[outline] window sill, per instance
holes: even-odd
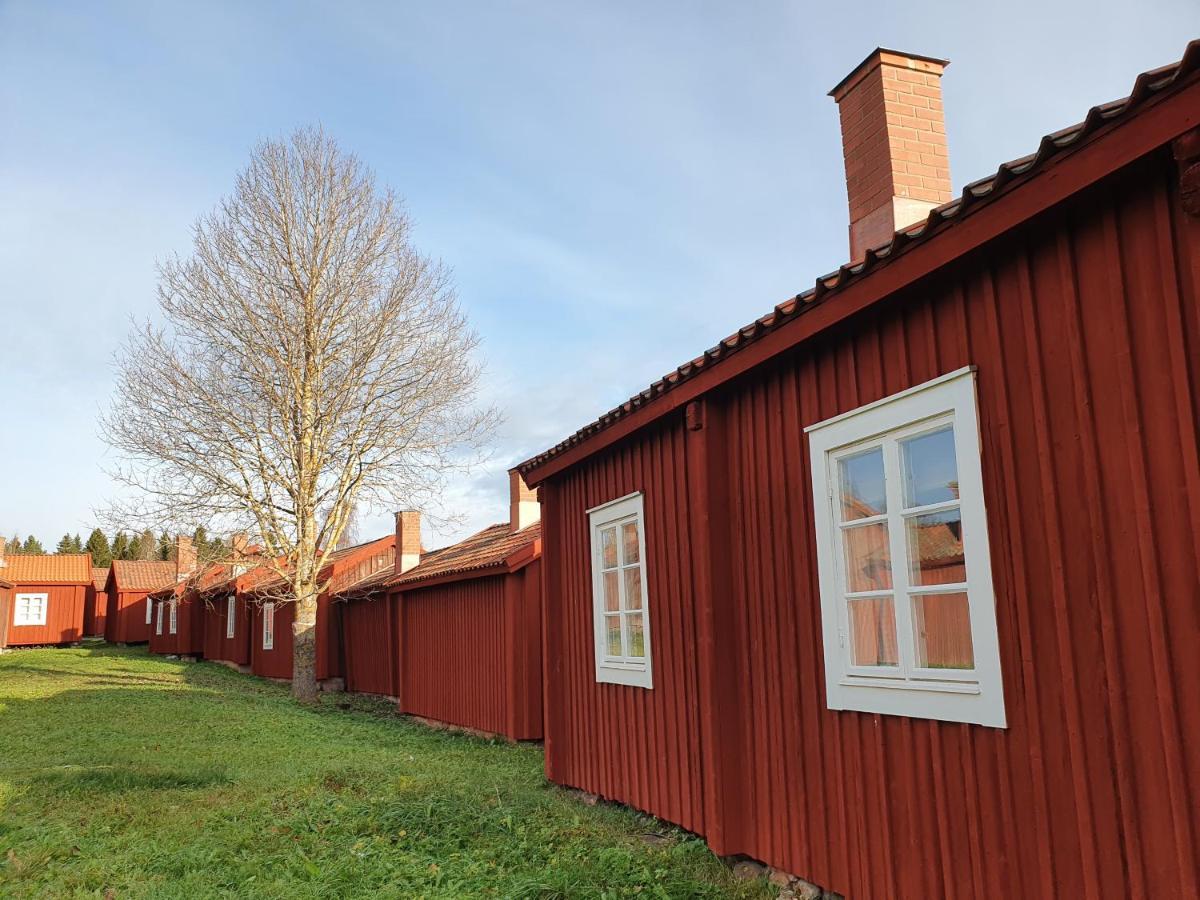
[[[878,688],[901,691],[915,691],[980,695],[981,689],[977,683],[961,682],[941,682],[888,679],[866,676],[860,677],[848,676],[839,682],[839,686],[853,688]]]
[[[653,688],[651,671],[648,665],[634,666],[614,664],[598,664],[596,670],[596,683],[606,683],[634,687],[638,687],[649,690]]]

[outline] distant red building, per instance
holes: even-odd
[[[104,636],[111,643],[144,643],[150,640],[154,604],[147,599],[151,593],[176,583],[178,575],[175,562],[170,561],[113,560],[105,587],[106,607]]]
[[[510,521],[486,529],[454,545],[422,555],[418,512],[397,513],[396,569],[343,588],[343,632],[347,690],[397,697],[400,711],[438,722],[518,740],[541,738],[541,615],[540,529],[536,498],[513,472]]]
[[[79,641],[83,636],[85,595],[91,582],[91,554],[5,555],[5,541],[0,537],[0,578],[9,586],[0,591],[0,647],[67,644]]]
[[[520,468],[543,502],[545,752],[547,777],[650,812],[704,836],[718,855],[747,855],[851,898],[1200,897],[1200,653],[1200,43],[1190,44],[1181,63],[1140,75],[1129,98],[1092,109],[1083,123],[1045,137],[1035,152],[950,197],[939,81],[944,61],[877,50],[837,86],[851,211],[851,261]]]
[[[251,657],[250,664],[254,675],[289,680],[293,673],[293,636],[294,604],[287,593],[287,585],[277,577],[268,577],[244,592],[250,626]],[[390,536],[334,552],[321,572],[320,580],[334,585],[357,581],[379,571],[393,567],[394,537]],[[318,598],[316,629],[316,679],[331,686],[341,686],[344,675],[341,632],[341,604],[332,603],[332,589],[327,589]]]
[[[86,590],[84,612],[84,636],[104,636],[105,622],[107,611],[107,595],[105,591],[110,569],[92,566],[92,584]]]

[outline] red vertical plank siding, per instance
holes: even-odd
[[[254,674],[274,678],[291,679],[293,672],[293,642],[294,602],[279,602],[275,604],[273,649],[263,650],[262,607],[257,601],[251,601],[251,666]],[[318,598],[316,629],[316,679],[320,681],[343,676],[341,649],[340,615],[343,604],[331,602],[325,593]]]
[[[70,643],[78,641],[83,637],[84,605],[86,586],[79,584],[44,584],[20,583],[15,585],[11,593],[13,600],[7,611],[7,633],[5,646],[26,646]],[[16,610],[15,597],[25,593],[47,593],[46,623],[42,625],[30,625],[16,626],[13,620]]]
[[[234,613],[234,638],[227,638],[227,593],[219,592],[208,595],[202,604],[203,654],[206,659],[228,662],[243,666],[250,664],[250,646],[252,625],[249,607],[244,597],[236,595]]]
[[[110,580],[105,627],[105,637],[109,642],[120,643],[140,643],[149,641],[152,624],[148,625],[145,621],[145,604],[149,591],[120,591],[112,587]]]
[[[855,898],[1045,896],[1089,898],[1197,895],[1200,828],[1200,652],[1200,435],[1200,228],[1180,212],[1173,166],[1161,152],[1139,162],[978,253],[705,398],[705,428],[688,432],[678,411],[544,482],[546,764],[548,777],[642,808],[705,835],[720,853],[745,853]],[[966,365],[977,365],[983,467],[1009,728],[998,729],[827,709],[806,426]],[[594,682],[587,509],[633,491],[644,491],[654,683],[651,691]]]
[[[343,637],[343,652],[346,674],[346,689],[350,691],[398,697],[398,669],[395,620],[397,602],[395,596],[377,592],[368,598],[354,599],[342,603]]]
[[[406,713],[515,740],[539,739],[542,735],[541,619],[542,615],[540,561],[535,561],[512,573],[481,576],[423,587],[411,587],[398,594],[399,684],[400,709]]]
[[[83,630],[85,636],[103,636],[105,629],[105,624],[107,609],[107,594],[102,591],[98,591],[93,584],[85,589],[84,612],[84,623]]]

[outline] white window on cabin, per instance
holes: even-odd
[[[169,633],[173,635],[177,633],[177,599],[172,597],[169,603]]]
[[[232,594],[227,597],[226,620],[226,639],[232,639],[235,637],[236,621],[236,596]]]
[[[275,604],[271,602],[263,603],[262,612],[263,627],[262,640],[262,650],[272,650],[274,641],[274,630]]]
[[[155,604],[156,608],[155,631],[156,635],[163,635],[163,604],[160,603]]]
[[[588,511],[591,537],[596,675],[597,682],[652,688],[651,643],[645,558],[643,497],[640,493],[630,495]]]
[[[828,703],[829,708],[1006,727],[981,466],[974,370],[968,367],[808,428],[812,466]]]
[[[47,617],[48,593],[17,593],[14,599],[14,605],[13,626],[45,626]]]
[[[145,624],[150,625],[152,621],[154,602],[151,597],[147,597],[145,601],[146,605],[146,613]]]

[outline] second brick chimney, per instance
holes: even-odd
[[[406,510],[395,513],[395,573],[400,574],[410,570],[419,564],[421,555],[421,515],[419,511]]]
[[[189,575],[197,568],[197,554],[191,538],[183,535],[177,535],[175,543],[175,558],[177,579],[181,579]]]
[[[940,79],[949,61],[877,48],[829,93],[839,105],[850,219],[850,260],[861,261],[867,250],[889,243],[895,232],[924,219],[931,209],[951,200],[951,186]]]
[[[519,531],[540,520],[540,504],[535,490],[528,487],[518,470],[514,469],[509,471],[510,485],[510,530],[514,532]]]

